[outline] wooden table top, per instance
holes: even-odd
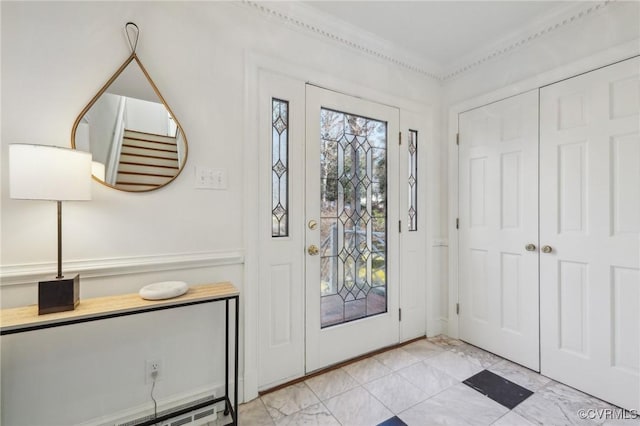
[[[169,307],[201,303],[239,296],[239,291],[235,286],[227,281],[221,283],[190,286],[188,291],[184,295],[169,299],[155,301],[145,300],[136,293],[85,299],[81,299],[75,310],[42,315],[38,315],[38,306],[34,305],[0,310],[0,334],[8,334],[12,332],[27,331],[32,329],[53,327],[68,324],[149,311],[158,310]]]

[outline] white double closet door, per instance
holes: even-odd
[[[639,135],[640,87],[640,60],[635,58],[460,114],[459,185],[459,270],[460,335],[462,339],[538,371],[552,378],[627,409],[640,409],[640,139]]]
[[[538,259],[537,250],[538,228],[538,95],[536,90],[463,113],[459,118],[459,183],[459,234],[460,334],[462,339],[513,360],[534,370],[539,370],[538,297]],[[533,251],[526,251],[527,244],[534,245]]]

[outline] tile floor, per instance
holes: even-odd
[[[464,425],[526,426],[535,425],[640,425],[640,417],[632,420],[582,419],[577,415],[580,409],[610,409],[614,413],[621,413],[620,409],[471,345],[443,336],[420,340],[365,359],[262,396],[239,407],[239,423],[244,426],[303,425],[384,426],[407,425]]]

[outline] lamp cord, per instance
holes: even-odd
[[[152,400],[154,404],[154,420],[157,419],[157,402],[153,394],[155,388],[156,382],[156,374],[152,374],[153,376],[153,381],[150,395]]]

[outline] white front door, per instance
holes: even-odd
[[[539,370],[538,253],[537,249],[538,231],[538,91],[535,90],[459,114],[459,327],[461,339],[535,370]]]
[[[397,342],[399,338],[398,298],[399,290],[398,256],[399,250],[398,221],[398,165],[399,109],[307,85],[306,90],[306,220],[306,371],[310,372]]]
[[[540,102],[541,119],[540,176],[540,240],[543,250],[540,258],[541,276],[541,365],[543,374],[628,409],[640,409],[640,141],[639,133],[640,85],[640,60],[636,58],[542,88]]]

